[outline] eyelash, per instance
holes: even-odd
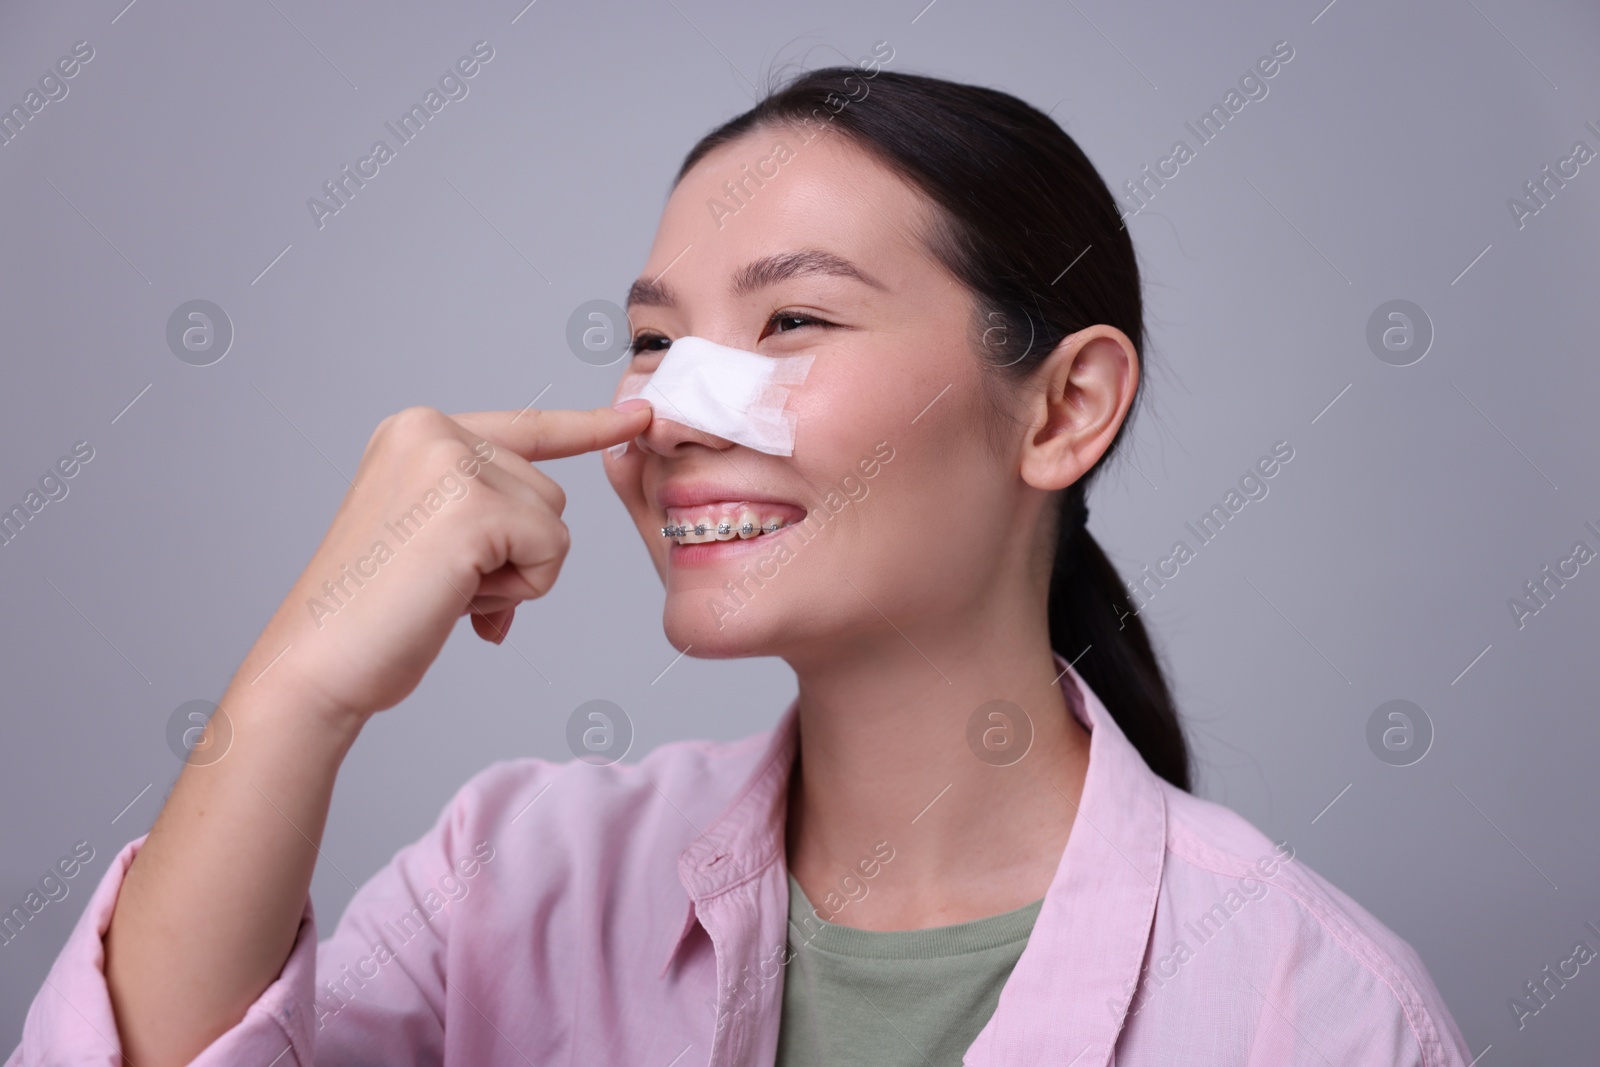
[[[643,349],[643,345],[656,341],[668,341],[670,346],[670,339],[651,331],[642,331],[634,336],[628,347],[628,354],[632,356],[665,351],[665,349]],[[797,320],[803,325],[829,326],[827,322],[808,315],[797,313],[777,313],[768,320],[768,325],[783,320]],[[791,329],[779,332],[789,333],[794,331]]]

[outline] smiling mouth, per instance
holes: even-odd
[[[661,527],[661,535],[679,545],[686,545],[739,539],[746,540],[770,535],[802,520],[805,515],[805,510],[792,505],[763,502],[730,501],[721,504],[690,507],[674,507],[666,509],[667,524]]]

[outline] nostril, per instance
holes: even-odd
[[[659,416],[633,441],[643,450],[666,457],[681,454],[687,446],[696,445],[719,447],[728,443],[664,416]]]

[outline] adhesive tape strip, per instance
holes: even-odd
[[[792,456],[798,415],[785,409],[793,388],[806,381],[814,355],[771,357],[722,345],[697,336],[674,339],[653,373],[632,372],[623,376],[618,402],[640,396],[650,401],[656,415],[768,454]]]

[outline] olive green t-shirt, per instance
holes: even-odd
[[[776,1067],[960,1067],[964,1054],[993,1013],[1002,988],[1022,952],[1043,903],[1042,899],[1006,913],[954,925],[905,931],[867,931],[818,920],[793,874],[789,878],[789,948],[792,958],[786,966]]]

